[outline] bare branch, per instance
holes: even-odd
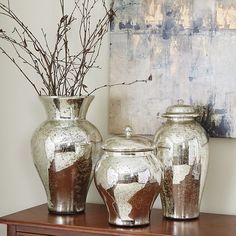
[[[42,94],[40,93],[35,85],[24,72],[21,68],[17,63],[14,58],[12,58],[1,46],[0,49],[4,55],[5,54],[13,63],[20,71],[23,75],[33,87],[39,96],[40,95]]]
[[[47,50],[48,48],[48,52],[52,57],[52,53],[49,46],[46,33],[45,33],[43,28],[41,28],[41,29],[44,39]]]
[[[110,88],[116,86],[128,86],[138,83],[146,83],[152,81],[152,75],[150,75],[147,79],[143,80],[135,80],[129,83],[125,82],[118,83],[112,84],[107,84],[96,88],[89,93],[88,93],[87,97],[88,96],[92,94],[96,91],[103,88],[108,88],[106,87]]]
[[[103,39],[108,30],[111,19],[114,14],[113,10],[106,7],[105,0],[74,0],[74,6],[68,15],[66,12],[65,0],[60,0],[59,2],[61,9],[61,16],[58,22],[56,30],[56,38],[52,47],[49,44],[47,34],[42,27],[41,31],[44,40],[42,44],[32,32],[11,9],[10,0],[8,0],[6,5],[0,3],[0,15],[8,18],[14,22],[15,26],[11,36],[2,29],[0,29],[0,39],[4,40],[12,45],[19,62],[18,62],[1,48],[1,50],[17,67],[26,78],[37,90],[37,94],[41,94],[41,90],[45,94],[49,95],[69,96],[80,95],[87,92],[87,87],[84,83],[85,76],[92,68],[100,68],[95,64],[99,55]],[[22,63],[35,70],[43,82],[44,88],[37,89],[18,63]],[[74,20],[78,22],[78,39],[79,45],[76,53],[72,54],[71,46],[69,42],[69,36],[68,32],[72,29]],[[97,22],[93,22],[93,15],[97,14],[94,10],[98,6],[102,7],[104,14]]]

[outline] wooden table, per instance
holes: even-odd
[[[132,235],[163,236],[175,235],[180,236],[236,236],[236,216],[232,216],[201,213],[200,218],[196,220],[184,221],[167,220],[162,217],[161,210],[155,209],[152,210],[151,223],[149,226],[143,227],[127,228],[129,227],[117,227],[109,225],[107,221],[107,213],[104,205],[94,204],[87,204],[85,214],[82,213],[77,215],[64,216],[60,216],[49,214],[46,205],[42,205],[25,210],[0,218],[0,223],[8,225],[8,236],[104,236]]]

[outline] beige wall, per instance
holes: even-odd
[[[31,136],[36,127],[44,120],[46,116],[37,96],[33,90],[10,62],[2,55],[0,55],[0,145],[1,152],[0,159],[0,216],[8,214],[46,202],[45,193],[32,161],[30,147],[30,142]],[[233,139],[210,139],[210,157],[209,168],[206,185],[203,197],[201,210],[205,212],[212,212],[228,214],[236,214],[236,171],[234,170],[236,165],[236,141]],[[107,137],[108,98],[108,91],[104,89],[96,93],[96,98],[92,105],[87,118],[96,125],[104,137]],[[88,79],[91,86],[94,87],[107,83],[108,78],[109,62],[108,40],[106,40],[103,45],[99,62],[103,69],[90,74]],[[28,16],[31,20],[35,13],[33,12],[35,4],[40,5],[37,10],[41,15],[51,15],[50,10],[43,11],[43,7],[51,1],[43,0],[39,1],[33,0],[26,0],[22,1],[12,0],[16,10],[20,13],[25,20]],[[101,202],[101,200],[93,184],[89,191],[88,202]],[[53,26],[48,16],[43,19],[34,18],[36,25],[40,27],[47,23],[49,28]],[[6,235],[6,227],[0,226],[0,236]],[[155,207],[160,207],[159,199],[155,202]],[[20,4],[27,5],[27,8],[20,7]]]

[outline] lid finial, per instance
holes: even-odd
[[[177,101],[178,105],[184,105],[184,100],[182,99],[178,99]]]
[[[129,126],[128,125],[125,129],[125,134],[126,138],[130,138],[132,135],[133,129]]]

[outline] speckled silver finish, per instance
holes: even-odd
[[[109,214],[109,223],[112,224],[122,226],[136,226],[149,224],[150,216],[150,212],[154,202],[160,191],[162,172],[161,163],[154,154],[154,147],[151,140],[138,136],[132,136],[131,128],[127,128],[125,136],[114,137],[107,140],[103,147],[104,153],[101,159],[99,160],[95,169],[95,184],[105,203]]]
[[[197,218],[199,215],[200,202],[204,185],[207,172],[208,160],[208,139],[205,130],[193,119],[198,116],[198,115],[191,106],[184,105],[183,101],[179,101],[179,104],[169,107],[163,117],[167,118],[166,123],[159,129],[155,135],[154,142],[157,147],[157,156],[161,161],[163,163],[164,173],[162,184],[161,195],[163,214],[165,217],[177,219],[188,219]]]
[[[102,138],[99,132],[93,124],[86,120],[86,115],[88,108],[94,97],[93,96],[85,97],[65,97],[41,96],[40,98],[45,108],[48,115],[48,119],[42,123],[33,135],[31,142],[34,163],[40,176],[47,194],[48,204],[48,208],[50,212],[60,214],[72,214],[84,211],[87,193],[93,176],[93,171],[100,154]]]

